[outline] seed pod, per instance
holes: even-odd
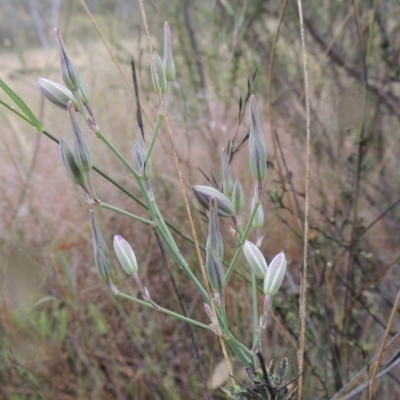
[[[218,215],[217,202],[215,198],[211,196],[209,206],[209,227],[207,240],[206,247],[206,251],[213,249],[222,260],[224,252],[224,247],[221,235],[219,228]]]
[[[244,198],[242,187],[239,181],[240,180],[236,180],[234,184],[231,199],[235,212],[239,212],[243,206]]]
[[[163,64],[165,71],[166,79],[169,81],[174,81],[176,74],[176,70],[172,52],[172,48],[171,33],[169,23],[166,21],[164,24],[164,47],[163,60]]]
[[[55,105],[67,111],[67,105],[69,101],[71,101],[76,111],[79,109],[79,106],[70,90],[69,90],[62,85],[54,81],[44,78],[38,78],[37,81],[40,89],[44,96],[51,102]]]
[[[55,28],[55,37],[60,56],[61,74],[64,82],[67,87],[73,92],[79,89],[80,85],[80,79],[79,74],[75,66],[69,56],[62,38],[58,28]]]
[[[192,189],[196,197],[202,206],[208,209],[209,207],[210,198],[214,197],[217,201],[218,214],[223,217],[230,217],[234,216],[235,212],[232,204],[230,200],[222,193],[218,190],[212,187],[206,186],[197,185],[192,187]]]
[[[80,170],[75,161],[72,147],[69,145],[70,144],[61,138],[59,143],[61,156],[63,164],[69,176],[74,183],[81,186],[84,186],[86,182],[86,177],[85,172]]]
[[[225,285],[225,274],[221,259],[213,249],[209,249],[206,256],[206,268],[209,281],[212,287],[217,291],[222,291]]]
[[[153,55],[154,60],[151,64],[151,74],[153,86],[156,92],[158,93],[158,88],[157,81],[156,77],[158,72],[158,82],[160,86],[162,94],[163,93],[165,93],[167,89],[167,80],[163,63],[160,57],[157,52],[154,52]]]
[[[268,267],[264,257],[258,247],[249,241],[245,241],[243,248],[244,254],[247,261],[254,272],[259,279],[264,279],[267,272]]]
[[[228,159],[225,149],[222,149],[221,156],[222,162],[223,184],[223,192],[226,196],[231,197],[233,188],[233,181],[231,173],[231,171]]]
[[[80,128],[77,120],[76,113],[73,107],[71,101],[68,104],[68,112],[69,112],[74,140],[74,155],[75,161],[77,165],[82,171],[89,172],[92,168],[94,164],[92,154],[89,147],[86,142]]]
[[[94,250],[96,267],[100,276],[104,281],[109,282],[110,280],[110,275],[109,252],[107,246],[103,238],[100,230],[97,224],[94,214],[93,210],[90,210],[89,214],[90,218]]]
[[[251,120],[251,124],[249,138],[250,161],[250,165],[251,169],[253,175],[257,181],[261,181],[265,177],[266,173],[267,166],[266,159],[266,147],[264,135],[261,126],[255,97],[256,96],[252,95],[250,101]]]
[[[263,290],[266,295],[274,296],[279,289],[282,283],[286,270],[287,263],[285,255],[282,251],[272,260],[267,270],[264,280]]]
[[[120,263],[124,270],[128,275],[132,275],[138,271],[138,267],[136,257],[131,247],[127,241],[122,237],[115,234],[113,243],[115,252]]]

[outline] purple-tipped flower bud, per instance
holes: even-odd
[[[156,77],[158,72],[158,82],[160,86],[162,94],[163,93],[165,93],[167,89],[167,80],[164,67],[161,59],[157,52],[153,52],[153,61],[151,64],[151,74],[153,86],[156,92],[158,93],[158,88],[157,81]]]
[[[172,52],[171,30],[168,22],[166,21],[164,24],[164,44],[163,63],[167,80],[172,82],[175,78],[176,74],[176,70]]]
[[[222,291],[225,285],[225,274],[221,259],[218,255],[213,249],[208,249],[206,257],[206,268],[209,281],[214,290],[218,291]]]
[[[67,105],[70,100],[73,103],[75,110],[79,110],[79,106],[70,90],[69,90],[62,85],[54,81],[44,78],[38,78],[37,80],[39,88],[45,97],[51,102],[62,109],[67,110]]]
[[[236,180],[234,184],[232,193],[231,198],[231,199],[235,212],[239,212],[243,206],[244,198],[242,187],[239,181],[240,180]]]
[[[84,138],[78,123],[76,113],[74,107],[70,101],[68,104],[68,112],[69,112],[74,140],[74,155],[75,161],[78,167],[83,171],[87,172],[91,170],[94,164],[92,154],[89,147],[86,142]]]
[[[96,267],[100,276],[104,281],[109,282],[110,280],[110,271],[109,256],[109,252],[96,221],[93,210],[90,210],[89,214],[90,218],[94,250]]]
[[[264,280],[263,290],[266,295],[274,296],[279,289],[282,283],[286,270],[287,263],[285,255],[282,251],[272,260],[267,270]]]
[[[196,186],[191,187],[196,197],[202,206],[208,209],[209,207],[210,198],[214,197],[217,201],[218,214],[223,217],[230,217],[234,216],[235,212],[232,204],[230,200],[222,193],[218,190],[212,187],[196,185]]]
[[[78,185],[83,186],[85,185],[86,179],[85,172],[80,170],[75,161],[72,147],[69,145],[70,144],[61,138],[59,143],[60,147],[61,156],[63,164],[68,174],[72,181]]]
[[[250,165],[251,169],[253,175],[257,181],[261,181],[265,177],[266,173],[267,166],[266,157],[266,147],[264,135],[261,126],[255,97],[256,96],[252,95],[250,101],[251,120],[251,124],[249,138],[250,161]]]
[[[122,237],[115,234],[113,243],[114,249],[118,259],[125,272],[129,275],[133,275],[134,273],[138,271],[138,267],[136,257],[131,247],[127,241]]]
[[[75,66],[72,62],[69,56],[62,38],[58,28],[55,28],[55,36],[57,45],[59,52],[60,57],[61,73],[63,80],[65,84],[71,91],[75,91],[79,89],[80,85],[80,79],[79,74]]]
[[[258,206],[255,215],[252,222],[252,227],[258,229],[262,228],[264,223],[264,215],[263,208],[261,202],[258,204],[258,189],[256,186],[255,194],[252,200],[251,208],[251,212],[252,214],[254,209],[257,204],[259,205]]]
[[[224,252],[224,247],[221,235],[219,228],[218,215],[217,203],[216,198],[212,197],[209,204],[209,227],[207,240],[206,247],[206,251],[213,249],[222,260]]]
[[[227,154],[225,149],[222,149],[221,155],[222,161],[223,183],[223,192],[226,196],[231,197],[232,192],[233,188],[233,181],[230,167]]]
[[[259,279],[264,279],[265,275],[266,275],[268,266],[263,255],[257,246],[250,242],[251,241],[246,241],[243,247],[244,254],[247,261],[254,272]]]

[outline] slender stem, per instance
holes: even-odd
[[[99,202],[101,203],[94,203],[96,204],[100,207],[113,211],[128,217],[132,219],[154,227],[156,225],[153,221],[145,219],[130,213],[124,210],[103,202]]]
[[[303,376],[304,368],[305,332],[306,334],[306,312],[307,288],[308,284],[307,279],[308,255],[309,218],[309,213],[310,177],[310,146],[311,126],[310,103],[310,95],[308,71],[307,58],[307,53],[304,28],[303,12],[302,5],[302,0],[297,0],[300,26],[303,61],[304,85],[305,92],[306,114],[306,166],[305,199],[304,226],[303,270],[302,273],[302,279],[300,299],[300,328],[298,354],[299,372],[300,374],[298,382],[298,400],[302,399]]]
[[[88,188],[91,196],[93,199],[96,199],[96,195],[92,178],[91,174],[91,170],[89,171],[88,171],[86,175],[88,184]]]
[[[258,309],[257,292],[257,288],[256,277],[254,272],[252,268],[251,270],[251,284],[252,294],[253,314],[254,331],[253,336],[253,348],[254,350],[256,344],[257,338],[257,329],[259,322]]]
[[[247,224],[243,234],[240,240],[240,243],[235,253],[231,263],[226,274],[225,279],[226,283],[227,283],[231,275],[238,260],[242,250],[243,244],[247,239],[249,233],[255,216],[259,205],[260,205],[260,201],[258,200],[255,204],[255,205],[250,216],[250,218]]]
[[[202,323],[169,310],[154,304],[145,301],[126,294],[118,291],[115,295],[134,302],[141,305],[154,310],[162,312],[165,314],[169,315],[181,320],[209,331],[212,331],[211,327]]]
[[[146,156],[144,164],[146,165],[147,164],[153,150],[155,142],[158,136],[158,134],[161,124],[163,120],[163,115],[161,114],[159,114],[157,119],[156,124],[154,128],[149,146]]]

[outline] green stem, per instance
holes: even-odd
[[[93,199],[96,199],[96,196],[93,182],[91,174],[91,170],[86,173],[86,175],[88,184],[88,188],[91,196]]]
[[[255,216],[259,205],[260,205],[260,201],[257,201],[253,209],[249,219],[242,237],[241,237],[239,246],[238,247],[233,258],[225,277],[225,279],[226,283],[227,283],[231,275],[238,260],[242,250],[243,244],[247,239],[249,233]]]
[[[257,292],[257,288],[256,277],[254,272],[252,268],[251,270],[251,285],[252,293],[253,313],[253,321],[254,325],[253,340],[253,349],[257,341],[256,334],[259,320],[258,309]]]
[[[147,302],[126,294],[118,291],[115,295],[134,302],[148,308],[158,311],[163,312],[163,313],[189,323],[196,326],[209,331],[212,331],[211,327],[202,323],[174,312],[164,308],[157,305],[153,301]]]
[[[94,203],[96,204],[100,207],[113,211],[128,217],[132,219],[154,227],[156,225],[153,221],[139,217],[124,210],[113,206],[103,202],[99,202],[101,203]]]
[[[163,115],[161,114],[160,113],[157,119],[156,124],[154,128],[149,146],[144,163],[145,165],[147,164],[153,150],[154,145],[157,138],[160,127],[163,119]]]

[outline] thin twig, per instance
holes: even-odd
[[[141,105],[140,101],[138,84],[137,79],[136,69],[134,57],[132,55],[131,60],[132,79],[133,81],[134,89],[136,101],[136,116],[137,122],[141,130],[143,136],[143,140],[145,139],[143,122],[142,117]]]
[[[306,109],[306,171],[305,194],[304,230],[304,246],[302,280],[300,302],[300,330],[298,356],[299,369],[299,373],[303,373],[304,363],[305,334],[306,326],[306,321],[307,279],[308,247],[309,217],[310,172],[310,128],[311,124],[310,117],[310,94],[308,73],[306,44],[305,39],[303,15],[302,4],[302,0],[297,1],[298,7],[303,59],[305,97]],[[298,388],[298,400],[302,399],[303,374],[299,377]]]
[[[374,385],[381,362],[386,344],[390,331],[393,321],[397,311],[397,309],[400,304],[400,288],[399,290],[394,305],[392,309],[386,329],[384,335],[378,354],[377,360],[375,364],[374,369],[370,381],[369,391],[369,395],[368,400],[372,400],[374,391]]]

